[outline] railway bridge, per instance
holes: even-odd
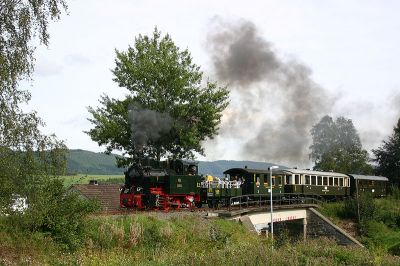
[[[327,237],[335,239],[338,244],[345,245],[354,245],[362,247],[364,246],[344,230],[333,223],[326,217],[317,211],[318,204],[312,203],[297,203],[299,204],[279,205],[274,205],[272,219],[274,226],[274,233],[279,231],[283,228],[288,229],[292,235],[299,235],[303,239],[319,237]],[[236,221],[241,223],[252,232],[259,234],[268,234],[271,226],[271,214],[269,206],[251,206],[247,207],[237,206],[239,208],[226,210],[215,210],[208,213],[208,217],[218,217]]]

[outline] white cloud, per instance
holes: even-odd
[[[65,56],[64,59],[65,62],[70,65],[84,65],[93,63],[91,59],[81,54],[76,53],[74,54],[70,54]]]
[[[55,61],[49,59],[45,57],[42,57],[37,60],[35,68],[35,75],[42,77],[55,76],[61,74],[63,70],[63,66]]]

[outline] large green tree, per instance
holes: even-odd
[[[399,119],[396,126],[394,127],[394,131],[387,141],[385,139],[382,145],[378,149],[372,150],[375,156],[375,160],[378,164],[376,171],[378,175],[379,174],[388,177],[390,181],[396,184],[400,185],[400,119]]]
[[[116,65],[113,70],[114,80],[119,86],[128,89],[128,94],[125,99],[119,100],[103,96],[100,101],[100,107],[95,108],[89,107],[89,111],[93,117],[88,120],[95,126],[87,132],[94,141],[106,146],[107,152],[118,150],[123,152],[125,156],[117,162],[121,166],[127,164],[136,157],[148,156],[159,159],[164,156],[173,156],[179,158],[193,158],[195,152],[203,153],[201,142],[208,138],[212,138],[217,132],[222,114],[228,103],[228,90],[223,87],[219,87],[215,82],[207,81],[203,84],[203,74],[198,66],[194,64],[188,49],[180,50],[168,34],[163,36],[156,28],[151,36],[139,35],[135,40],[133,47],[129,47],[127,51],[116,51]]]
[[[34,53],[36,45],[37,36],[41,44],[48,45],[49,39],[48,27],[49,21],[59,19],[62,11],[67,9],[66,1],[62,0],[1,0],[0,5],[0,75],[1,89],[16,89],[17,82],[24,78],[29,78],[34,68]]]
[[[36,112],[24,112],[20,106],[30,101],[30,92],[18,89],[18,83],[24,79],[30,79],[34,66],[34,52],[38,39],[42,44],[47,45],[49,40],[48,27],[49,21],[58,19],[61,13],[66,7],[64,0],[40,0],[18,1],[8,0],[0,2],[0,211],[4,213],[11,213],[11,203],[16,195],[26,197],[33,207],[35,189],[43,183],[47,177],[57,175],[65,166],[65,145],[54,137],[41,134],[39,128],[44,125],[43,121],[37,116]]]
[[[311,150],[310,157],[315,163],[314,169],[325,170],[331,170],[344,173],[367,174],[372,174],[372,167],[368,163],[369,157],[367,151],[363,149],[358,133],[353,124],[351,119],[347,119],[343,117],[338,117],[335,121],[329,116],[324,116],[318,123],[314,125],[311,131],[313,142],[310,148]]]
[[[66,164],[66,146],[53,135],[48,136],[41,133],[40,127],[44,126],[44,122],[38,117],[36,112],[25,112],[21,106],[27,104],[31,97],[29,92],[18,88],[19,82],[24,79],[30,79],[34,68],[34,53],[36,46],[40,43],[47,46],[49,40],[48,25],[51,20],[57,20],[63,10],[67,8],[65,0],[0,0],[0,230],[44,231],[46,235],[50,233],[54,239],[66,244],[71,248],[76,248],[83,240],[81,229],[84,221],[85,214],[94,210],[95,206],[83,200],[73,193],[67,193],[61,179],[57,178],[64,171]],[[29,207],[23,212],[17,210],[15,203],[24,198]]]

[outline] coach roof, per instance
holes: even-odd
[[[354,174],[350,174],[348,175],[354,178],[354,179],[361,180],[365,180],[382,181],[388,181],[388,178],[381,176],[374,176],[360,175]]]
[[[273,172],[273,173],[280,174],[302,174],[306,175],[325,176],[344,177],[348,177],[347,175],[340,173],[334,172],[316,171],[312,170],[296,169],[279,169],[274,171]]]
[[[245,174],[258,174],[269,173],[269,170],[267,169],[258,169],[240,168],[232,168],[223,172],[223,174],[238,174],[236,173]]]

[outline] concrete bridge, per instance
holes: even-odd
[[[273,218],[274,228],[278,228],[274,232],[278,231],[280,226],[284,225],[296,233],[300,235],[303,239],[319,237],[323,236],[327,237],[334,238],[338,244],[345,245],[355,245],[363,247],[363,245],[338,226],[334,224],[327,218],[317,211],[318,205],[312,204],[300,204],[298,205],[288,205],[274,206],[272,220]],[[225,211],[225,210],[209,212],[208,217],[219,217],[236,221],[241,223],[252,232],[259,234],[267,233],[270,231],[271,217],[270,209],[267,207],[259,207],[255,208]]]

